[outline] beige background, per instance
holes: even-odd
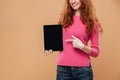
[[[43,53],[43,24],[52,24],[57,23],[58,16],[61,11],[63,7],[64,0],[0,0],[0,80],[55,80],[56,72],[56,63],[57,51],[52,54],[47,56]],[[101,52],[99,57],[97,58],[92,58],[93,63],[94,77],[95,75],[94,80],[120,80],[120,61],[119,63],[120,57],[120,31],[120,0],[93,0],[95,7],[96,7],[97,15],[102,24],[104,31],[102,36],[101,37]]]

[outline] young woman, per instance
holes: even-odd
[[[98,20],[95,14],[95,11],[92,3],[91,0],[65,0],[65,5],[63,11],[60,16],[59,21],[58,23],[62,25],[63,27],[63,44],[64,50],[62,51],[58,54],[57,65],[57,76],[56,80],[93,80],[93,73],[91,65],[90,56],[95,57],[97,57],[98,56],[100,51],[99,48],[99,32],[103,30],[102,29]],[[91,47],[89,47],[87,46],[89,39],[91,42]],[[51,52],[51,50],[49,51],[47,51],[47,53]]]

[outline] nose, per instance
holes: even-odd
[[[72,0],[73,4],[75,1],[76,0]]]

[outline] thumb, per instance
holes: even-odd
[[[73,39],[79,39],[73,35],[72,36]]]

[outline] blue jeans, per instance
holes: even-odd
[[[62,66],[57,66],[57,76],[56,80],[93,80],[93,76],[92,67],[91,66],[85,67],[76,67]]]

